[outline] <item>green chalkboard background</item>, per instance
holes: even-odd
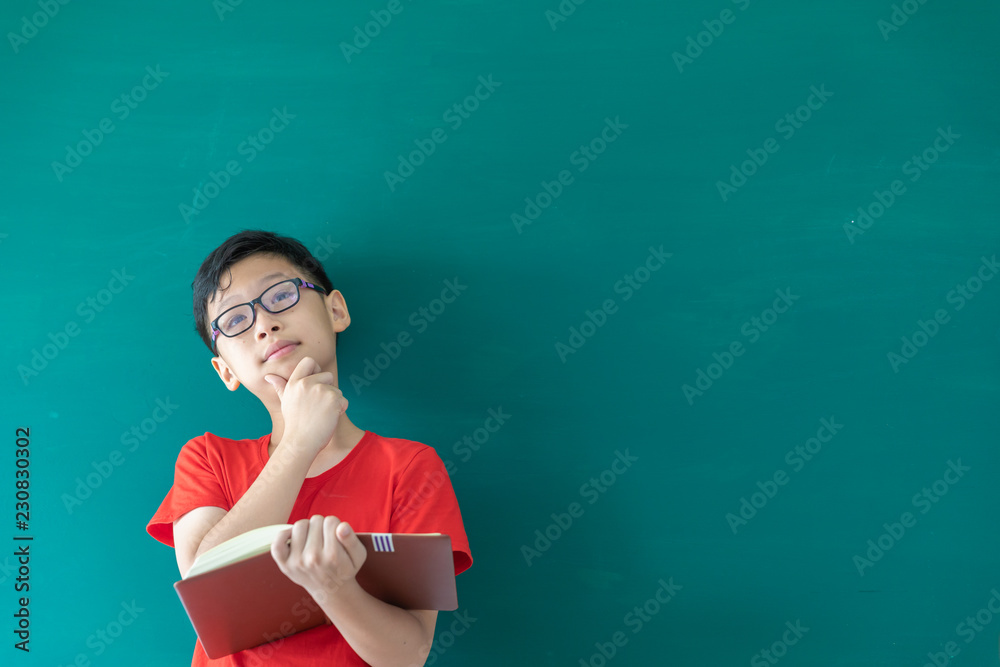
[[[248,392],[227,393],[192,328],[190,283],[204,255],[241,228],[264,228],[295,236],[320,256],[353,315],[337,355],[354,423],[380,434],[426,442],[450,463],[476,563],[458,579],[461,612],[475,619],[461,636],[450,635],[451,613],[440,614],[432,660],[439,665],[996,665],[1000,602],[998,474],[1000,299],[998,222],[1000,5],[986,0],[818,3],[723,0],[689,2],[516,2],[91,2],[7,0],[0,11],[0,139],[4,195],[0,203],[0,263],[4,288],[0,496],[0,663],[14,665],[188,665],[195,637],[171,585],[178,575],[172,551],[147,536],[144,526],[170,485],[177,452],[195,434],[257,437],[270,429],[266,414]],[[30,535],[30,654],[16,650],[15,536]],[[30,427],[30,525],[15,529],[15,428]],[[350,384],[404,330],[415,341],[364,387]],[[424,328],[409,318],[439,296],[447,279],[468,287]],[[493,409],[511,415],[496,433],[478,432]],[[121,436],[143,423],[151,433],[129,448]],[[176,406],[163,423],[149,421],[160,400]],[[466,437],[481,437],[478,451],[454,446]]]

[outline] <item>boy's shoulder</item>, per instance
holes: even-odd
[[[436,450],[431,446],[421,442],[404,438],[386,436],[380,435],[367,429],[361,440],[355,445],[355,449],[364,448],[377,451],[381,455],[398,460],[410,460],[419,455],[429,456],[430,455],[437,456]]]
[[[219,435],[207,431],[201,435],[192,437],[184,446],[188,448],[202,450],[245,448],[260,444],[270,439],[270,433],[266,434],[257,438],[231,438]]]
[[[435,448],[422,442],[404,438],[380,435],[367,429],[364,435],[344,460],[369,472],[379,471],[390,476],[435,475],[442,473],[447,474],[445,464]]]
[[[178,462],[183,459],[191,462],[202,461],[202,465],[230,465],[238,461],[243,461],[242,466],[260,457],[261,449],[266,453],[266,445],[270,437],[270,433],[258,438],[237,439],[225,437],[207,431],[202,434],[191,438],[182,446],[178,456]]]

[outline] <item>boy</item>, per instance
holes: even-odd
[[[275,538],[270,552],[283,573],[311,593],[332,623],[211,661],[197,641],[191,665],[378,665],[411,667],[424,664],[432,644],[437,611],[405,610],[382,602],[361,589],[355,577],[367,554],[354,532],[439,532],[451,535],[456,575],[470,567],[472,560],[457,501],[441,459],[431,447],[407,440],[383,437],[355,426],[345,414],[349,403],[338,387],[336,340],[351,322],[346,303],[321,266],[300,242],[268,232],[244,231],[228,239],[205,259],[193,283],[196,329],[213,354],[212,365],[230,392],[244,386],[260,400],[272,419],[272,432],[255,440],[232,440],[206,433],[187,442],[178,456],[174,484],[146,528],[152,537],[174,548],[182,576],[201,552],[256,527],[280,523],[294,524]]]

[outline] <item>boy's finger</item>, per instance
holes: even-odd
[[[332,515],[324,517],[322,531],[324,541],[323,546],[324,554],[326,558],[331,559],[335,557],[339,548],[338,540],[336,536],[336,528],[341,522],[337,517]]]
[[[310,521],[307,519],[301,519],[292,524],[290,539],[290,554],[293,554],[300,559],[307,543],[310,526]]]
[[[271,544],[271,550],[272,556],[276,562],[280,565],[287,561],[290,551],[290,547],[291,529],[286,529],[277,534]]]
[[[360,569],[366,558],[367,552],[365,547],[348,522],[341,522],[336,528],[336,534],[339,541],[343,546],[356,569]]]
[[[310,357],[305,357],[300,360],[288,378],[288,383],[314,374],[319,370],[317,362]]]
[[[309,371],[306,375],[314,375],[322,372],[322,368],[317,361],[310,357],[309,360]]]
[[[323,524],[324,520],[323,515],[312,515],[309,520],[305,543],[302,551],[309,550],[316,553],[322,552],[323,542]]]
[[[321,372],[315,374],[310,377],[318,383],[330,385],[334,385],[334,376],[332,372]]]
[[[285,385],[287,384],[287,381],[279,376],[271,374],[267,374],[264,378],[275,390],[280,400],[284,392]]]

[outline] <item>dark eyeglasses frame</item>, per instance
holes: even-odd
[[[322,287],[306,282],[299,278],[293,278],[280,281],[268,287],[256,298],[250,302],[237,304],[227,309],[211,322],[213,352],[216,351],[217,337],[221,335],[231,338],[241,335],[252,328],[256,321],[256,307],[257,303],[268,312],[273,314],[283,312],[297,304],[301,298],[300,286],[315,290],[325,295],[327,291]],[[265,305],[262,299],[265,294],[275,287],[286,282],[290,282],[296,285],[297,295],[295,302],[286,307],[279,310],[272,310]],[[233,335],[226,334],[219,328],[218,323],[227,313],[243,306],[250,306],[252,314],[251,322],[245,330]]]

